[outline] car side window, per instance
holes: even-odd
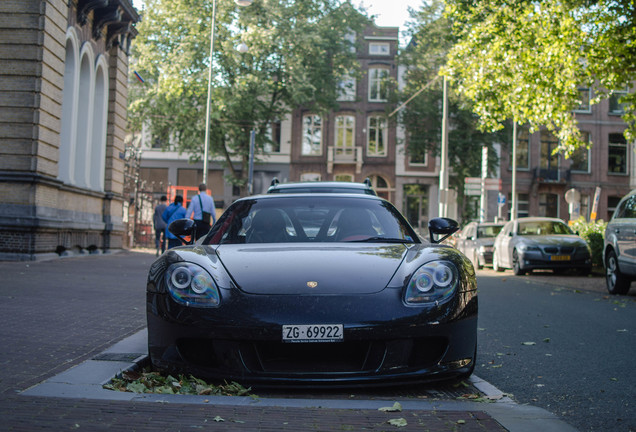
[[[624,213],[619,217],[628,218],[636,218],[636,194],[635,194],[625,201],[624,209]]]

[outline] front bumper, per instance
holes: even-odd
[[[401,302],[401,290],[387,289],[378,294],[363,296],[269,296],[247,295],[237,290],[222,293],[225,302],[218,309],[199,309],[178,305],[164,294],[149,292],[147,296],[148,339],[150,359],[155,367],[174,373],[188,373],[205,378],[261,385],[346,386],[365,384],[430,381],[455,377],[469,373],[474,366],[477,338],[477,296],[475,291],[461,292],[444,305],[425,307],[407,307]],[[282,324],[318,324],[344,324],[344,341],[332,343],[282,343]]]
[[[527,271],[537,269],[581,269],[592,268],[591,257],[587,254],[577,253],[570,255],[552,255],[544,253],[541,251],[526,251],[519,254],[519,260],[521,269]]]

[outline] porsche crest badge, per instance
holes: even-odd
[[[316,288],[318,286],[318,282],[314,281],[308,281],[307,284],[308,287],[311,288]]]

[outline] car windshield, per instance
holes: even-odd
[[[483,238],[496,237],[497,235],[501,230],[503,226],[501,225],[495,225],[491,226],[480,226],[478,230],[478,238]]]
[[[518,233],[520,235],[559,235],[572,234],[571,230],[564,222],[550,221],[535,221],[531,222],[524,222],[519,224]]]
[[[397,210],[389,202],[372,199],[355,199],[351,196],[281,196],[274,199],[250,199],[239,201],[230,206],[203,241],[203,244],[281,243],[294,242],[383,242],[420,243],[419,238]]]

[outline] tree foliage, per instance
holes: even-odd
[[[444,3],[440,0],[432,0],[425,4],[417,11],[412,11],[413,22],[410,27],[411,43],[402,53],[400,61],[407,68],[404,77],[406,85],[399,95],[400,100],[405,100],[425,87],[423,91],[411,100],[401,112],[400,117],[407,132],[409,155],[415,156],[429,152],[438,155],[440,149],[443,95],[441,79],[437,78],[439,71],[445,64],[447,54],[455,42],[452,32],[451,20],[443,15]],[[473,112],[469,100],[449,86],[448,97],[449,128],[448,151],[451,173],[449,180],[452,187],[459,191],[460,200],[463,200],[464,179],[481,175],[482,146],[489,147],[489,171],[494,172],[498,163],[498,157],[493,147],[494,143],[511,140],[504,134],[510,131],[505,130],[495,134],[482,132],[478,128],[478,118]]]
[[[597,103],[615,90],[624,90],[636,77],[636,4],[634,0],[521,0],[517,1],[497,0],[448,0],[446,16],[453,20],[457,42],[450,51],[444,73],[453,80],[459,91],[474,102],[474,111],[479,117],[481,127],[486,130],[497,130],[507,120],[511,119],[522,124],[529,124],[532,130],[544,126],[560,138],[558,150],[567,156],[583,143],[573,111],[581,104],[579,87],[593,88],[594,97],[591,103]],[[633,91],[621,100],[625,109],[624,119],[629,126],[625,134],[628,139],[636,139],[636,98]]]
[[[248,163],[250,130],[255,128],[257,155],[271,139],[267,131],[272,122],[279,121],[294,108],[303,106],[318,112],[325,112],[336,105],[338,81],[348,74],[356,74],[358,63],[346,34],[362,30],[369,20],[346,1],[332,0],[275,1],[256,0],[249,7],[239,8],[232,0],[217,0],[213,70],[210,147],[213,156],[221,157],[231,174],[230,182],[245,186]],[[203,154],[209,64],[210,32],[213,2],[209,0],[147,0],[133,49],[133,68],[141,73],[146,82],[132,84],[129,99],[129,114],[132,127],[139,128],[145,121],[151,125],[153,137],[164,143],[172,143],[179,151],[190,154],[192,160],[198,160]],[[242,42],[249,47],[248,53],[240,53],[236,48]]]

